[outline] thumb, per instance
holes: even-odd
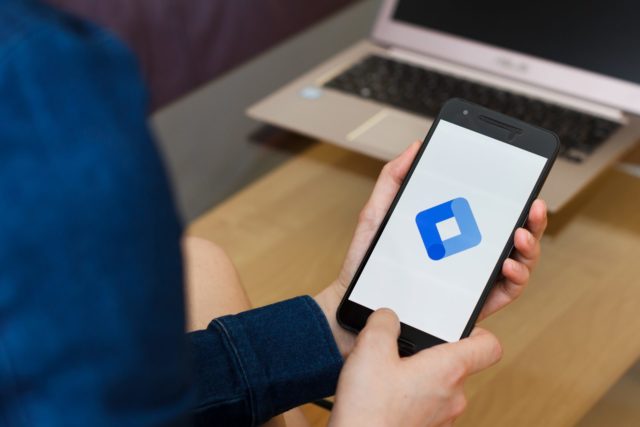
[[[368,319],[365,328],[359,333],[355,348],[366,348],[367,352],[375,352],[381,355],[393,356],[398,357],[398,351],[397,340],[400,333],[400,323],[398,317],[392,310],[383,308],[378,310],[370,315]]]
[[[502,348],[497,338],[491,333],[477,327],[470,336],[459,341],[438,346],[432,349],[444,353],[439,356],[448,361],[449,366],[461,368],[461,372],[464,377],[469,376],[488,368],[498,362],[502,356]]]

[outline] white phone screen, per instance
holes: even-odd
[[[488,280],[546,163],[545,158],[441,119],[348,299],[373,310],[384,307],[394,310],[402,322],[448,342],[460,339]]]

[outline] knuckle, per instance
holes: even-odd
[[[497,342],[495,351],[496,361],[500,361],[503,357],[504,353],[504,350],[501,344]]]
[[[377,329],[371,328],[366,328],[358,335],[358,340],[362,346],[369,347],[373,347],[378,345],[381,339],[381,333]]]
[[[448,385],[452,387],[455,386],[463,381],[467,375],[468,369],[467,362],[463,359],[458,359],[451,362],[450,366],[448,370],[447,381]]]
[[[369,202],[365,206],[361,211],[359,215],[358,220],[359,224],[365,225],[368,229],[377,228],[377,226],[381,220],[381,215],[380,213],[373,204]]]
[[[520,283],[523,285],[527,284],[530,278],[530,273],[529,269],[526,265],[522,265],[518,268],[520,269],[521,278]]]
[[[542,221],[543,229],[547,226],[548,220],[548,209],[545,201],[543,200],[541,200],[542,206]]]
[[[493,335],[490,336],[491,341],[492,341],[490,345],[491,353],[493,357],[496,362],[500,360],[502,360],[501,359],[503,355],[503,349],[502,345],[498,339]]]
[[[460,417],[466,409],[468,405],[467,399],[463,393],[458,393],[454,398],[451,404],[450,416],[454,419]]]
[[[360,212],[358,219],[360,223],[365,222],[363,223],[370,222],[373,216],[372,208],[371,207],[369,203],[368,202]]]
[[[534,252],[534,257],[535,259],[539,258],[542,249],[540,241],[538,240],[535,245],[533,252]]]
[[[399,159],[395,159],[385,164],[382,170],[382,174],[386,179],[390,179],[394,181],[398,181],[399,169]]]
[[[387,176],[392,174],[393,168],[393,161],[389,161],[391,162],[387,162],[383,167],[381,171],[381,176]]]

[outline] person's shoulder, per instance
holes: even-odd
[[[18,182],[22,198],[11,201],[11,205],[25,207],[32,203],[34,213],[47,197],[58,210],[48,212],[64,218],[71,202],[81,200],[95,208],[99,206],[105,210],[126,199],[128,203],[145,192],[168,196],[161,164],[146,125],[147,111],[147,94],[134,57],[127,48],[110,34],[94,25],[35,1],[25,0],[0,0],[0,117],[4,118],[0,131],[0,209],[3,201],[2,193],[8,194]]]
[[[38,12],[42,9],[38,5],[29,1],[11,0],[0,2],[0,55],[3,56],[9,53],[10,49],[30,38],[38,29],[37,24],[41,17]]]
[[[61,13],[54,9],[39,2],[30,0],[5,0],[0,3],[0,63],[5,62],[11,58],[17,56],[23,51],[45,43],[51,45],[62,39],[69,40],[78,35],[72,32],[77,31],[82,31],[87,24],[70,16]]]
[[[138,74],[138,66],[130,50],[109,32],[95,24],[48,5],[39,0],[0,0],[0,72],[17,65],[32,70],[41,67],[72,67],[76,69],[83,66],[89,68],[100,65],[100,61],[110,65],[115,61],[129,73]]]
[[[38,0],[0,0],[0,112],[22,116],[15,118],[38,122],[48,121],[57,124],[56,129],[65,129],[65,125],[75,124],[81,114],[105,117],[115,112],[126,112],[126,117],[140,121],[144,120],[147,112],[147,94],[135,57],[126,46],[109,32],[95,24],[57,9]],[[29,110],[35,114],[23,114]]]

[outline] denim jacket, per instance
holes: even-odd
[[[0,0],[0,426],[159,426],[199,424],[214,425],[257,425],[292,407],[333,393],[342,361],[323,313],[310,297],[302,297],[237,315],[213,320],[208,329],[185,335],[180,239],[182,231],[176,215],[162,163],[146,125],[147,98],[133,57],[117,40],[99,28],[49,8],[33,0]]]

